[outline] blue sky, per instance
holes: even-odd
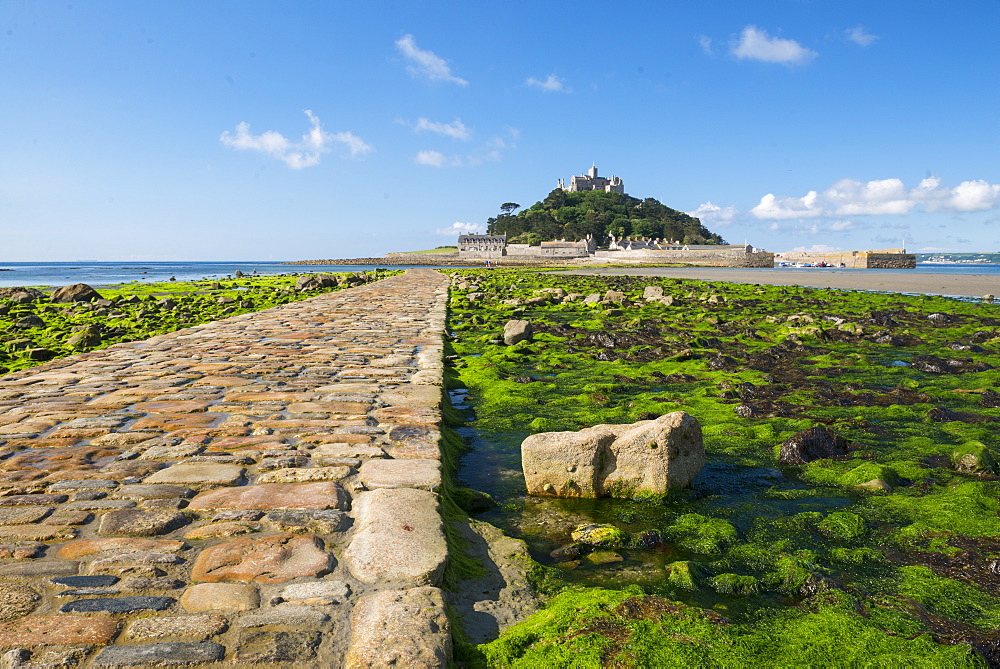
[[[473,230],[509,200],[528,206],[595,162],[603,175],[620,175],[628,193],[701,216],[706,226],[727,238],[780,252],[797,248],[863,249],[906,245],[909,250],[1000,251],[1000,40],[1000,4],[994,0],[846,2],[771,0],[767,2],[427,2],[423,3],[60,1],[0,0],[0,261],[117,260],[284,260],[372,256],[451,243],[459,230]]]

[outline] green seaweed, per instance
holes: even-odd
[[[474,449],[488,451],[503,475],[481,481],[501,506],[484,514],[492,522],[527,541],[542,570],[553,570],[547,594],[565,587],[570,598],[579,586],[641,587],[704,611],[723,611],[733,619],[723,642],[743,655],[685,649],[677,656],[694,665],[761,663],[856,665],[975,666],[981,662],[964,640],[953,647],[936,643],[927,619],[905,606],[919,580],[903,571],[992,558],[992,538],[999,536],[1000,486],[996,473],[999,409],[986,400],[1000,385],[1000,307],[933,297],[627,277],[554,276],[499,270],[453,272],[467,288],[453,287],[449,326],[454,335],[452,369],[471,396]],[[701,422],[709,463],[691,490],[624,500],[563,500],[541,504],[524,502],[517,446],[530,432],[580,429],[602,423],[628,423],[683,409]],[[589,613],[581,607],[576,623],[557,624],[515,654],[490,645],[493,666],[536,666],[542,662],[640,666],[679,663],[656,654],[669,645],[672,626],[631,620],[626,648],[644,647],[644,654],[620,650],[621,633],[600,623],[585,633]],[[569,541],[566,516],[573,526],[590,523],[615,525],[631,537],[618,562],[554,569],[547,553]],[[791,467],[776,462],[781,443],[797,432],[822,423],[849,442],[848,455]],[[936,624],[987,624],[996,591],[950,580],[962,588],[935,587],[970,607],[938,608]],[[610,305],[527,301],[549,288],[584,295],[621,291],[626,300]],[[537,330],[533,342],[505,348],[498,338],[505,322],[515,314]],[[958,360],[946,373],[920,369],[921,356]],[[674,305],[642,300],[643,288],[653,285],[674,299]],[[466,290],[483,294],[474,306],[458,298]],[[872,646],[871,657],[856,649],[856,642]],[[650,635],[635,632],[649,623]]]

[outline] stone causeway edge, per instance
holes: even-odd
[[[370,284],[67,358],[0,378],[0,657],[6,666],[158,666],[179,664],[305,666],[444,666],[451,660],[451,632],[441,581],[448,556],[436,490],[441,483],[440,432],[448,277],[433,270],[417,269]]]

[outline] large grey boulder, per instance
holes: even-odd
[[[46,297],[44,293],[34,288],[18,287],[12,287],[8,288],[0,288],[0,298],[10,299],[13,303],[26,304],[41,300]]]
[[[51,302],[60,303],[89,302],[103,298],[93,287],[86,284],[79,283],[74,285],[60,287],[53,292],[50,298]]]
[[[599,425],[576,432],[554,432],[531,435],[521,444],[522,462],[528,495],[568,497],[632,497],[643,494],[663,494],[669,490],[689,486],[704,465],[705,455],[700,423],[686,412],[677,411],[652,420],[625,425]]]
[[[337,280],[333,276],[326,274],[316,274],[314,275],[302,276],[297,279],[294,290],[301,291],[317,290],[323,288],[329,288],[337,286]]]
[[[529,321],[523,320],[511,320],[506,323],[504,327],[503,336],[504,343],[509,346],[517,343],[521,341],[531,341],[532,329]]]

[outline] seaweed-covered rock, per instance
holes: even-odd
[[[47,325],[44,320],[35,314],[29,314],[22,317],[15,322],[15,327],[18,329],[43,328]]]
[[[788,465],[803,464],[820,459],[841,457],[848,453],[847,442],[834,431],[824,426],[815,426],[797,433],[781,444],[778,460],[779,463]]]
[[[620,548],[627,543],[627,534],[613,525],[607,524],[587,524],[576,527],[571,534],[573,540],[581,544],[609,548]]]
[[[101,332],[99,326],[91,324],[86,326],[79,330],[67,340],[67,344],[70,348],[79,349],[94,347],[101,343]]]
[[[985,390],[981,395],[979,405],[985,408],[1000,408],[1000,393],[990,390]]]
[[[532,334],[532,330],[530,322],[523,320],[511,320],[504,325],[503,336],[504,343],[509,346],[522,341],[530,341]]]
[[[914,358],[911,363],[911,367],[929,373],[939,374],[954,373],[977,372],[992,369],[992,367],[987,363],[968,360],[952,359],[944,360],[935,356],[927,355],[921,355]]]
[[[337,281],[333,276],[326,274],[318,274],[299,277],[296,281],[295,290],[300,291],[307,291],[333,287],[337,286]]]
[[[103,298],[93,287],[83,283],[73,284],[74,285],[60,287],[53,292],[50,298],[51,302],[61,303],[89,302]]]
[[[994,417],[964,412],[958,412],[940,407],[934,407],[927,412],[927,419],[932,422],[938,422],[943,423],[957,421],[968,423],[993,422]]]
[[[576,432],[553,432],[531,435],[522,442],[521,452],[528,494],[565,497],[632,497],[638,494],[664,494],[670,489],[682,488],[691,484],[705,462],[701,428],[697,420],[685,412],[677,411],[651,421],[642,421],[627,425],[599,425]]]
[[[648,301],[657,300],[665,295],[662,286],[645,286],[643,293],[643,299]]]
[[[956,471],[971,474],[991,474],[997,471],[997,459],[994,453],[981,442],[977,441],[971,441],[955,448],[951,455],[951,462]]]

